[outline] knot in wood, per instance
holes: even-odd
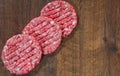
[[[118,49],[117,48],[115,45],[111,45],[113,46],[108,47],[108,50],[111,52],[117,52]]]

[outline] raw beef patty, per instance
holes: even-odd
[[[29,22],[25,28],[24,27],[23,34],[26,34],[34,36],[37,40],[42,48],[43,52],[43,54],[50,54],[55,51],[56,51],[56,50],[60,44],[61,42],[61,37],[62,33],[59,27],[59,25],[57,25],[52,19],[45,17],[42,16],[35,18]]]
[[[72,5],[67,2],[63,1],[53,1],[49,3],[41,10],[41,16],[45,16],[51,18],[58,23],[62,31],[62,35],[63,37],[67,37],[73,30],[77,24],[77,17],[76,12]]]
[[[5,45],[2,52],[2,59],[5,66],[11,73],[19,75],[23,74],[27,74],[28,73],[36,67],[34,66],[37,66],[40,61],[42,53],[41,48],[39,45],[39,44],[35,39],[34,37],[27,35],[17,34],[19,35],[16,35],[12,37],[9,39],[8,40]]]

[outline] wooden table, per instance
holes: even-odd
[[[26,76],[120,76],[120,0],[65,0],[71,3],[75,8],[77,10],[78,18],[79,22],[78,25],[70,36],[62,41],[62,43],[59,49],[55,53],[50,55],[44,56],[40,64],[29,74]],[[40,12],[40,10],[49,2],[53,0],[0,0],[0,54],[7,39],[14,35],[21,33],[21,32],[24,27],[29,21],[35,17],[39,16]],[[0,76],[16,76],[11,74],[4,68],[4,67],[2,62],[0,59]]]

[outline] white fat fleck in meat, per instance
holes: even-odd
[[[9,62],[7,60],[2,62],[4,62],[4,64],[6,64]]]
[[[32,62],[33,66],[35,63],[33,60]]]
[[[72,13],[72,15],[76,17],[76,13]]]
[[[68,5],[68,4],[66,4],[65,6],[67,9]]]
[[[56,24],[57,31],[58,29],[59,31],[59,27],[60,28],[58,24]]]
[[[29,36],[29,39],[32,39],[32,36]]]
[[[27,59],[30,63],[31,59],[30,58]]]
[[[49,6],[52,4],[50,3],[46,4]]]
[[[21,69],[18,67],[17,66],[16,71],[19,71]]]
[[[36,50],[32,52],[34,52],[36,55],[37,51]]]
[[[29,65],[31,65],[30,61],[28,64]]]
[[[53,45],[56,45],[57,43],[58,42],[53,42]]]
[[[61,17],[65,17],[64,13]]]
[[[43,26],[47,25],[47,24],[46,20],[44,23],[43,21]]]
[[[72,13],[70,11],[66,13],[66,16],[70,15]]]
[[[51,32],[50,37],[52,37],[56,34],[54,33],[52,33]]]
[[[49,9],[47,8],[44,9],[47,11],[49,11]]]
[[[32,47],[29,47],[25,50],[27,53],[30,52],[31,48]]]
[[[50,42],[46,41],[42,44],[48,44]]]
[[[28,46],[24,43],[24,44],[22,47],[24,48]]]
[[[41,32],[40,31],[36,31],[33,33],[37,34],[41,34]]]
[[[22,56],[26,53],[23,52],[19,54],[21,55]]]
[[[23,34],[29,33],[25,30],[27,29],[23,29],[27,32],[23,32]]]
[[[5,59],[9,59],[6,55]]]
[[[37,60],[36,57],[33,61],[32,59],[32,64],[36,64]]]
[[[3,52],[6,52],[8,50],[4,49]]]
[[[14,57],[12,61],[17,60],[20,58],[17,56],[15,57]]]
[[[76,25],[76,21],[74,20],[72,23],[72,25]]]
[[[30,45],[33,41],[31,40],[29,41]]]
[[[19,56],[19,54],[20,54],[18,50],[16,50],[16,55]]]
[[[52,7],[53,10],[55,7]]]
[[[22,48],[23,46],[24,45],[19,45],[19,48]]]
[[[50,21],[50,24],[53,25],[54,25],[54,21]]]
[[[54,10],[59,11],[60,11],[60,8]]]
[[[69,31],[69,29],[68,28],[64,28],[65,31]]]
[[[10,72],[12,72],[12,68],[13,70],[14,66],[9,66],[6,68],[9,68]]]
[[[31,23],[35,25],[37,25],[36,21],[34,20],[32,20]]]
[[[47,33],[43,33],[42,36],[46,36]]]
[[[6,45],[3,47],[6,49],[8,49],[8,46]]]

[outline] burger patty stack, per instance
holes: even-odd
[[[1,57],[5,67],[10,71],[10,73],[18,75],[22,75],[27,74],[35,68],[39,63],[43,55],[51,54],[51,53],[55,52],[60,45],[63,38],[65,38],[69,35],[70,35],[74,28],[76,27],[77,23],[77,15],[75,11],[75,10],[72,5],[65,1],[59,0],[57,1],[53,1],[49,3],[41,10],[40,15],[40,16],[33,19],[25,26],[21,34],[16,35],[7,40],[7,41],[3,49]]]

